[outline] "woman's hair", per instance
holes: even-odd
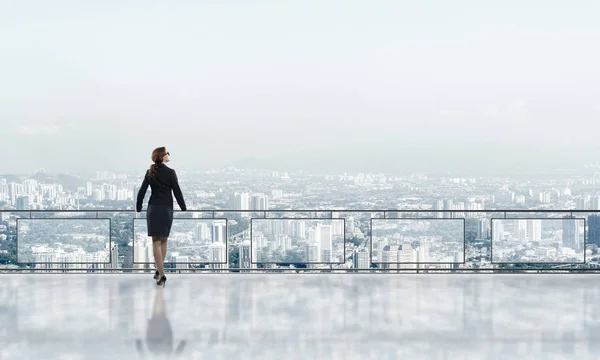
[[[161,164],[163,160],[163,158],[166,153],[166,148],[164,147],[160,147],[155,149],[154,149],[151,156],[153,162],[148,171],[150,177],[154,176],[156,170],[159,164]]]

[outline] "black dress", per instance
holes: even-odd
[[[145,196],[148,186],[150,186],[152,192],[148,203],[147,214],[147,220],[148,236],[169,237],[171,228],[173,221],[173,192],[181,211],[187,210],[183,196],[179,185],[177,176],[174,170],[161,163],[156,169],[153,176],[149,176],[149,172],[147,171],[140,189],[137,196],[136,211],[141,213],[143,200]]]
[[[157,205],[149,204],[146,213],[147,226],[148,236],[169,237],[173,221],[173,215],[174,211],[173,206]]]

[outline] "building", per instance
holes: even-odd
[[[244,240],[239,248],[239,269],[256,269],[256,260],[257,256],[256,251],[251,251],[251,240]]]
[[[266,195],[262,194],[253,194],[250,199],[250,210],[261,211],[269,210],[268,209],[268,198]]]
[[[583,244],[583,240],[581,232],[581,228],[580,223],[583,221],[571,216],[565,216],[563,221],[563,225],[562,242],[563,247],[570,248],[576,251],[582,250]]]
[[[600,247],[600,215],[590,215],[587,222],[588,228],[588,233],[587,244],[592,244]]]
[[[213,224],[212,231],[212,243],[225,243],[226,241],[226,227],[225,223],[221,222],[216,222]]]
[[[353,253],[353,268],[358,269],[366,269],[370,268],[369,255],[366,249],[355,249]]]

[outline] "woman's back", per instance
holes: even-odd
[[[146,173],[138,194],[136,207],[137,211],[141,211],[142,205],[148,186],[150,186],[152,192],[148,204],[154,205],[173,206],[173,194],[174,194],[180,208],[185,211],[186,207],[175,170],[172,169],[163,164],[158,164],[153,170],[151,175],[149,170]]]
[[[152,196],[156,196],[160,198],[166,196],[170,198],[172,204],[172,196],[171,194],[173,189],[172,180],[174,170],[170,168],[163,164],[161,164],[155,169],[153,174],[149,175],[150,171],[147,171],[145,177],[148,181],[152,192]]]

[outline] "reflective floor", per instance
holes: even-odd
[[[0,292],[0,359],[362,359],[584,359],[600,357],[600,279],[595,275],[456,275],[276,274],[170,275],[166,288],[157,290],[150,275],[115,274],[111,275],[58,275],[2,274]]]

